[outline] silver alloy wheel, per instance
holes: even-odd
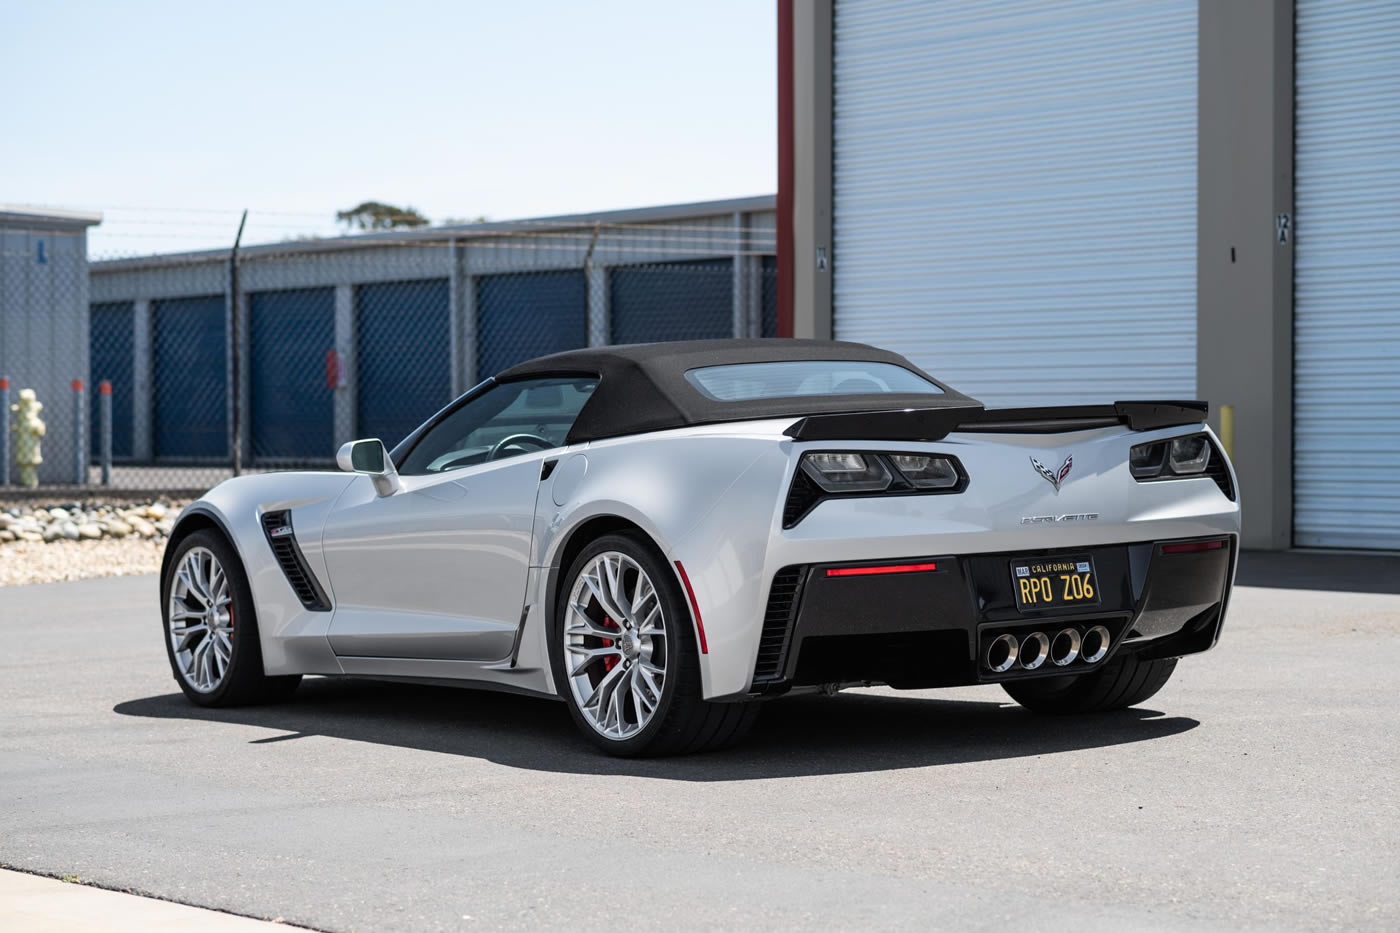
[[[172,581],[168,609],[168,631],[176,664],[184,680],[197,692],[208,693],[216,689],[226,675],[231,661],[233,624],[230,582],[227,575],[212,552],[206,548],[194,547],[184,555]]]
[[[666,621],[659,594],[646,572],[630,556],[614,550],[594,556],[577,576],[570,591],[564,630],[564,659],[566,674],[576,706],[594,729],[609,740],[625,740],[643,731],[659,707],[666,676]]]

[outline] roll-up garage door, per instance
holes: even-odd
[[[731,258],[639,265],[618,266],[609,270],[610,322],[611,343],[619,344],[696,339],[725,338],[734,336],[733,265]]]
[[[357,287],[357,435],[380,438],[391,448],[452,399],[450,294],[448,279],[365,284]]]
[[[100,382],[107,381],[111,384],[112,452],[113,458],[130,458],[133,453],[134,337],[134,303],[129,301],[94,303],[90,304],[90,325],[89,329],[91,406],[90,420],[91,448],[94,456],[101,455],[102,425]]]
[[[580,270],[483,275],[476,278],[478,376],[482,378],[494,375],[515,364],[546,354],[584,347],[587,342],[587,303],[585,274]]]
[[[152,305],[154,388],[154,456],[165,459],[194,460],[228,457],[227,334],[228,317],[224,295],[157,300]]]
[[[264,464],[332,459],[333,455],[334,388],[328,382],[327,354],[335,348],[335,300],[333,288],[310,288],[253,293],[249,298],[250,336],[251,451],[254,460]]]
[[[1295,211],[1294,542],[1300,546],[1400,549],[1400,234],[1400,6],[1391,0],[1367,3],[1350,0],[1298,0],[1296,7]]]
[[[963,391],[994,404],[1082,403],[1129,397],[1191,397],[1195,395],[1197,4],[1192,0],[1124,4],[1110,0],[1069,2],[931,3],[926,0],[836,0],[834,26],[834,335],[897,349]]]

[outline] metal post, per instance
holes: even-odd
[[[238,270],[239,248],[247,214],[246,208],[242,215],[231,253],[230,260],[231,323],[230,332],[232,363],[230,392],[232,403],[232,460],[231,464],[232,474],[236,476],[241,474],[242,454],[241,356],[240,349],[240,295]]]
[[[10,453],[9,446],[10,424],[9,391],[10,382],[8,378],[0,377],[0,486],[6,486],[10,484]]]
[[[87,466],[89,454],[87,440],[87,418],[84,382],[80,379],[73,379],[72,386],[74,397],[74,429],[75,437],[74,480],[77,485],[85,485],[87,481]]]
[[[109,486],[111,482],[112,454],[112,387],[110,381],[102,380],[99,384],[101,425],[100,430],[101,480],[102,486]]]

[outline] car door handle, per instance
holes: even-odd
[[[543,461],[541,469],[540,481],[542,482],[548,479],[552,474],[558,463],[558,458]]]

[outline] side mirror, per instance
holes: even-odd
[[[378,439],[363,439],[345,443],[337,453],[337,463],[343,471],[369,475],[378,495],[382,497],[392,495],[401,488],[399,475],[382,442]]]

